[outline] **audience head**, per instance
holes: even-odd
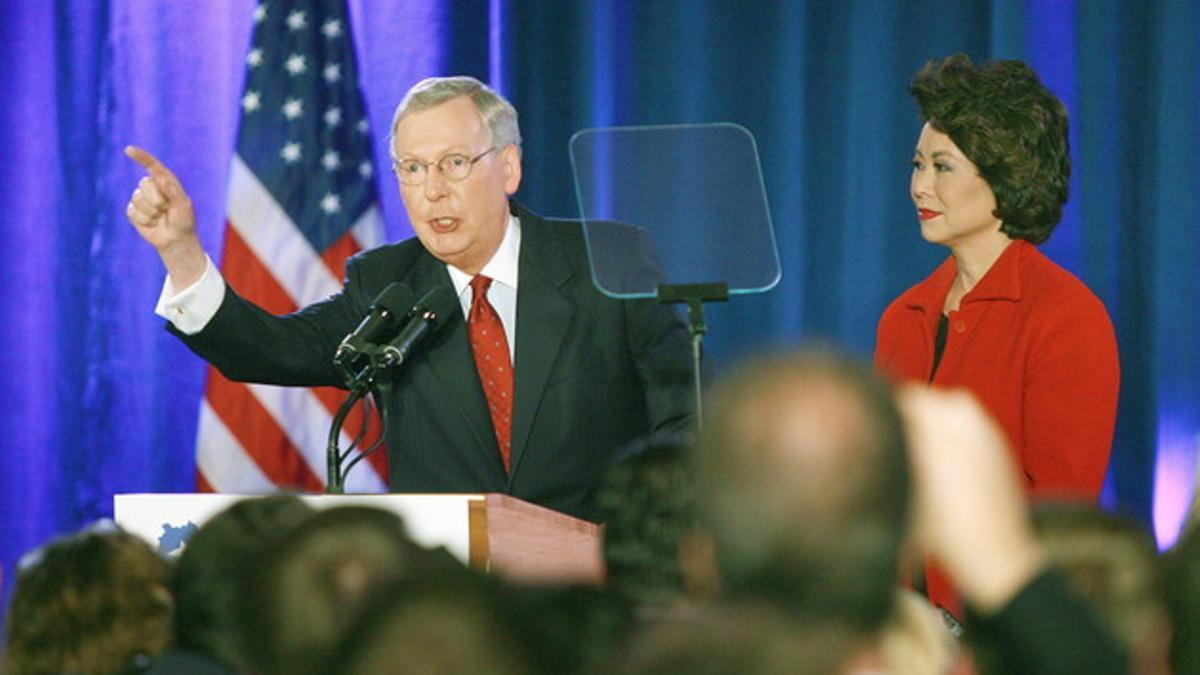
[[[849,666],[864,645],[862,635],[844,625],[822,621],[815,617],[801,618],[768,604],[750,603],[734,605],[704,605],[692,617],[654,623],[632,639],[624,653],[619,655],[610,671],[631,675],[723,675],[729,673],[753,673],[757,675],[824,675],[857,672]]]
[[[1174,675],[1200,675],[1200,522],[1194,522],[1164,558],[1164,593],[1172,624],[1172,637],[1170,651],[1170,660]]]
[[[318,512],[287,533],[250,571],[240,578],[238,615],[243,631],[244,649],[257,673],[304,673],[322,664],[371,594],[385,582],[422,572],[431,564],[432,555],[415,544],[408,536],[401,520],[395,514],[368,507],[344,506]]]
[[[291,529],[310,517],[315,512],[296,496],[276,495],[240,501],[206,522],[189,540],[178,560],[172,585],[176,604],[175,621],[175,640],[178,648],[202,653],[238,670],[246,670],[249,663],[241,651],[240,626],[237,620],[237,585],[231,581],[252,566]]]
[[[1060,220],[1062,208],[1067,199],[1070,170],[1068,142],[1068,118],[1066,108],[1041,82],[1032,68],[1019,61],[990,62],[977,67],[963,53],[926,63],[908,86],[920,109],[921,117],[934,129],[949,136],[957,148],[971,161],[996,196],[995,216],[1002,221],[1001,231],[1013,239],[1024,239],[1036,244],[1045,241]]]
[[[658,434],[644,439],[628,447],[620,460],[609,468],[601,482],[597,495],[597,503],[601,521],[605,523],[603,550],[609,587],[631,601],[640,604],[671,604],[684,595],[685,583],[681,566],[681,545],[696,529],[695,502],[695,484],[688,440],[679,436]]]
[[[358,620],[332,655],[326,672],[338,672],[347,675],[454,673],[478,675],[523,675],[539,672],[538,664],[530,657],[527,647],[517,636],[514,626],[518,623],[502,601],[492,581],[463,569],[444,571],[396,581],[374,593]]]
[[[746,364],[720,383],[711,396],[698,454],[700,514],[714,539],[722,581],[728,593],[772,598],[805,615],[846,623],[858,630],[877,631],[891,613],[901,540],[905,534],[909,508],[909,471],[903,431],[890,389],[865,366],[826,351],[806,350],[763,357]]]
[[[1165,664],[1169,627],[1159,588],[1156,548],[1150,533],[1131,520],[1107,513],[1092,504],[1076,503],[1046,503],[1033,510],[1033,524],[1048,561],[1064,573],[1074,590],[1090,603],[1111,630],[1140,662]]]
[[[146,665],[170,646],[172,604],[168,588],[170,566],[145,541],[112,527],[93,528],[58,539],[26,556],[18,573],[7,619],[7,645],[2,672],[11,675],[50,673],[117,673],[127,668]]]
[[[542,671],[552,673],[591,673],[599,665],[607,663],[612,655],[637,627],[639,623],[631,605],[624,597],[605,587],[583,584],[557,585],[526,585],[505,585],[502,590],[504,604],[514,612],[521,639],[532,648],[531,654]]]

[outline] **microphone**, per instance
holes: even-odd
[[[416,303],[409,312],[407,320],[396,336],[379,349],[380,358],[379,367],[386,368],[398,366],[404,363],[416,345],[428,335],[435,331],[453,311],[462,311],[457,299],[447,287],[439,286],[427,291]]]
[[[415,294],[409,286],[401,282],[392,282],[375,299],[371,305],[367,314],[356,329],[345,337],[338,347],[333,358],[334,365],[343,366],[370,345],[374,345],[393,334],[411,305]]]

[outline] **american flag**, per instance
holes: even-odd
[[[278,0],[262,2],[256,9],[253,42],[246,59],[247,72],[237,146],[231,162],[227,216],[221,267],[225,280],[243,296],[272,313],[283,315],[339,291],[347,257],[381,243],[383,235],[366,112],[357,84],[356,62],[344,0]],[[199,418],[197,449],[198,490],[257,495],[283,486],[319,492],[325,484],[325,447],[332,417],[346,393],[332,388],[301,389],[229,382],[211,366]],[[386,455],[382,451],[357,467],[346,480],[346,492],[378,492],[386,490]],[[345,424],[344,429],[356,433],[362,420],[360,408]],[[344,432],[342,448],[351,442]]]

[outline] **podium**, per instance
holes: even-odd
[[[444,547],[459,560],[477,570],[496,573],[510,580],[526,583],[602,583],[604,576],[600,526],[503,494],[473,494],[296,495],[316,509],[350,505],[375,507],[401,515],[409,533],[416,542],[427,547]],[[130,533],[140,536],[165,555],[177,554],[185,546],[187,537],[213,516],[238,501],[255,496],[220,494],[122,494],[114,496],[114,517],[117,524]]]

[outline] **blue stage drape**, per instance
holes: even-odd
[[[571,133],[592,126],[728,121],[745,125],[756,136],[783,266],[783,280],[772,292],[710,307],[707,345],[721,366],[757,347],[820,339],[869,356],[877,317],[889,300],[926,275],[947,253],[921,241],[907,189],[912,149],[920,124],[904,85],[925,60],[963,50],[974,58],[1022,58],[1031,63],[1071,109],[1074,174],[1065,219],[1043,250],[1080,277],[1106,302],[1118,330],[1123,372],[1119,420],[1105,502],[1155,524],[1161,543],[1172,541],[1194,487],[1200,420],[1200,10],[1194,0],[811,2],[720,0],[611,0],[552,2],[505,0],[350,0],[365,93],[377,139],[377,166],[387,166],[383,136],[399,96],[422,76],[463,73],[493,81],[521,111],[527,167],[519,199],[548,215],[577,215],[566,149]],[[61,0],[0,5],[0,233],[0,370],[0,557],[6,583],[22,551],[110,512],[113,493],[193,490],[192,449],[205,368],[163,330],[152,309],[163,279],[158,259],[124,220],[123,207],[139,173],[120,153],[127,142],[147,146],[175,169],[195,200],[203,242],[220,252],[228,160],[233,144],[254,1]],[[381,195],[390,238],[411,235],[396,191],[384,173]]]

